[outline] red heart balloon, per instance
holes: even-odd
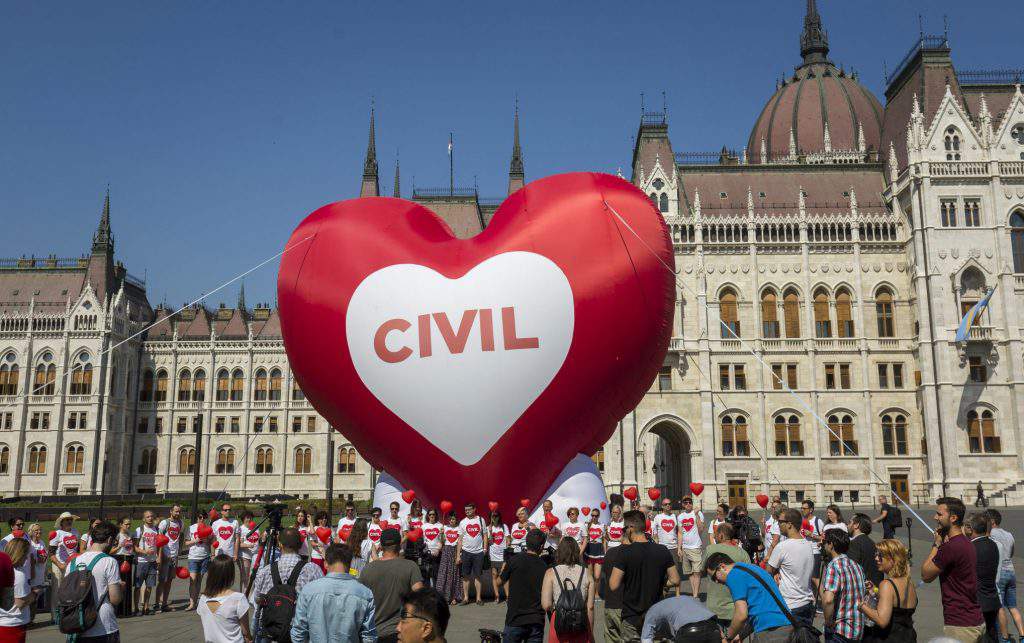
[[[447,516],[451,512],[453,508],[453,503],[446,500],[442,500],[439,504],[439,508],[443,516]]]
[[[607,503],[603,501],[600,503],[600,507],[603,511],[604,510],[607,508]]]
[[[211,543],[211,547],[215,549],[219,547],[219,541],[215,540]]]
[[[660,490],[656,488],[649,488],[647,491],[648,496],[652,501],[656,501],[660,498],[661,494]]]
[[[638,496],[638,489],[635,487],[628,487],[623,492],[623,496],[627,499],[631,501],[635,501]]]
[[[582,507],[581,512],[583,516],[589,517],[591,513],[591,511],[590,507],[586,506]]]
[[[421,528],[415,528],[406,533],[407,539],[412,542],[418,542],[421,538],[423,533]]]
[[[250,521],[248,524],[248,528],[250,529],[254,529],[256,525],[257,524],[253,521]]]
[[[50,541],[56,538],[57,534],[56,530],[51,530],[48,535]]]
[[[762,494],[757,494],[756,499],[757,503],[763,508],[767,507],[770,499],[768,495]]]
[[[128,574],[131,570],[131,565],[127,560],[122,562],[120,566],[120,570],[121,574]]]
[[[402,492],[401,496],[404,502],[410,505],[415,498],[415,492],[410,489]]]
[[[689,483],[689,488],[695,496],[700,496],[705,488],[703,483],[695,482]]]
[[[489,501],[488,504],[489,509],[492,513],[497,511],[499,507],[499,503],[495,501]]]
[[[196,529],[196,536],[201,540],[205,539],[212,535],[213,531],[211,527],[205,524],[199,523]]]
[[[524,508],[528,508],[530,505],[530,499],[528,498],[524,498],[520,499],[520,506]]]
[[[167,545],[170,541],[169,537],[164,534],[158,534],[155,539],[155,543],[157,547],[163,547]]]
[[[308,216],[293,233],[279,270],[278,295],[282,332],[291,367],[308,400],[335,427],[345,427],[345,436],[373,466],[384,470],[432,502],[471,490],[479,507],[491,498],[508,507],[522,497],[539,497],[577,453],[592,454],[609,439],[619,419],[642,399],[663,361],[670,334],[675,297],[672,243],[663,217],[643,192],[624,180],[605,174],[575,173],[539,179],[513,194],[497,209],[485,231],[470,239],[457,239],[441,218],[420,204],[389,198],[363,198],[327,205]],[[550,440],[551,426],[559,426],[559,440]]]
[[[189,579],[189,573],[187,568],[179,565],[176,569],[176,576],[180,579]]]
[[[316,528],[315,531],[316,536],[321,542],[325,544],[329,541],[331,534],[331,530],[329,527],[325,527],[321,526]]]
[[[547,513],[545,516],[545,523],[549,529],[555,527],[559,522],[559,518],[552,513]]]
[[[208,515],[210,520],[213,521],[219,520],[220,516],[219,512],[215,509],[211,509]]]

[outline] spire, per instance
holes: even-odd
[[[93,245],[92,250],[94,254],[108,252],[113,253],[113,238],[110,221],[110,192],[108,186],[106,190],[100,221],[97,229],[93,237]]]
[[[379,196],[378,166],[377,162],[375,136],[375,105],[372,101],[369,129],[368,144],[364,164],[360,194],[361,197],[372,196]]]
[[[518,99],[516,97],[514,115],[514,125],[513,146],[512,155],[510,163],[508,189],[508,194],[511,194],[522,187],[525,182],[525,178],[524,167],[520,142],[519,116]]]
[[[237,305],[237,309],[242,311],[246,311],[245,293],[244,288],[244,281],[240,286]]]
[[[889,144],[888,165],[890,182],[895,183],[898,178],[898,163],[893,142],[891,139]]]
[[[401,198],[400,181],[400,172],[398,154],[396,151],[396,159],[394,181],[393,196],[396,198]]]
[[[807,0],[807,7],[803,31],[800,37],[800,53],[803,59],[803,64],[808,64],[827,61],[829,49],[827,33],[822,25],[821,17],[818,13],[815,0]]]

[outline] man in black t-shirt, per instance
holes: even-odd
[[[607,549],[601,568],[601,575],[599,589],[599,594],[604,603],[604,643],[621,643],[625,640],[622,637],[622,587],[613,592],[609,587],[609,579],[623,549],[623,545]]]
[[[874,523],[880,523],[883,530],[883,539],[889,539],[895,538],[895,530],[892,519],[894,514],[892,507],[888,504],[888,500],[885,495],[879,496],[880,510],[880,515],[871,521]]]
[[[513,556],[503,569],[499,577],[499,586],[506,585],[508,594],[506,620],[502,639],[503,643],[542,643],[543,639],[546,614],[541,605],[541,591],[547,566],[540,557],[546,541],[546,535],[538,529],[532,529],[525,538],[526,550],[524,554]]]
[[[872,521],[866,514],[858,513],[851,518],[848,528],[851,538],[847,556],[852,560],[860,565],[864,573],[865,579],[873,583],[876,587],[880,585],[883,578],[882,574],[879,570],[875,556],[877,551],[876,545],[870,537],[872,530]]]
[[[998,617],[1001,606],[999,595],[996,586],[996,580],[999,573],[999,553],[998,546],[989,536],[989,523],[987,513],[972,513],[965,523],[964,534],[970,538],[976,554],[977,600],[985,620],[986,628],[986,640],[994,643],[998,641]]]
[[[671,554],[665,546],[648,541],[645,531],[646,521],[643,513],[639,511],[629,511],[623,516],[624,524],[623,545],[618,548],[622,550],[608,580],[608,587],[612,592],[622,590],[622,641],[638,640],[647,610],[660,600],[665,587],[676,587],[681,581]]]

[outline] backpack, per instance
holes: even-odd
[[[99,561],[110,556],[100,553],[87,565],[74,562],[74,569],[64,576],[57,590],[55,610],[55,619],[61,633],[70,635],[68,641],[73,642],[96,623],[99,609],[108,595],[105,591],[102,597],[96,597],[95,592],[92,570]]]
[[[581,590],[581,586],[586,568],[582,569],[578,580],[574,583],[570,580],[563,581],[558,574],[557,569],[553,567],[555,575],[560,587],[560,595],[554,607],[554,616],[553,623],[556,634],[563,635],[582,633],[586,632],[588,627],[587,606]]]
[[[291,643],[290,634],[292,620],[295,613],[298,593],[295,586],[304,565],[300,560],[292,570],[285,584],[280,575],[278,562],[274,562],[270,568],[273,584],[270,590],[260,598],[260,603],[262,610],[260,619],[263,635],[276,642],[283,643]]]
[[[902,510],[897,506],[891,504],[887,512],[886,520],[889,526],[893,528],[897,528],[901,526],[902,522]]]

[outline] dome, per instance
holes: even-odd
[[[748,155],[752,162],[760,162],[764,150],[768,160],[792,157],[794,147],[796,153],[811,156],[831,153],[848,161],[865,159],[863,154],[880,149],[882,108],[877,98],[852,75],[847,74],[828,60],[828,42],[813,0],[809,0],[801,41],[802,64],[796,68],[793,76],[781,82],[762,110],[753,128],[747,145]],[[840,152],[859,152],[841,156]]]

